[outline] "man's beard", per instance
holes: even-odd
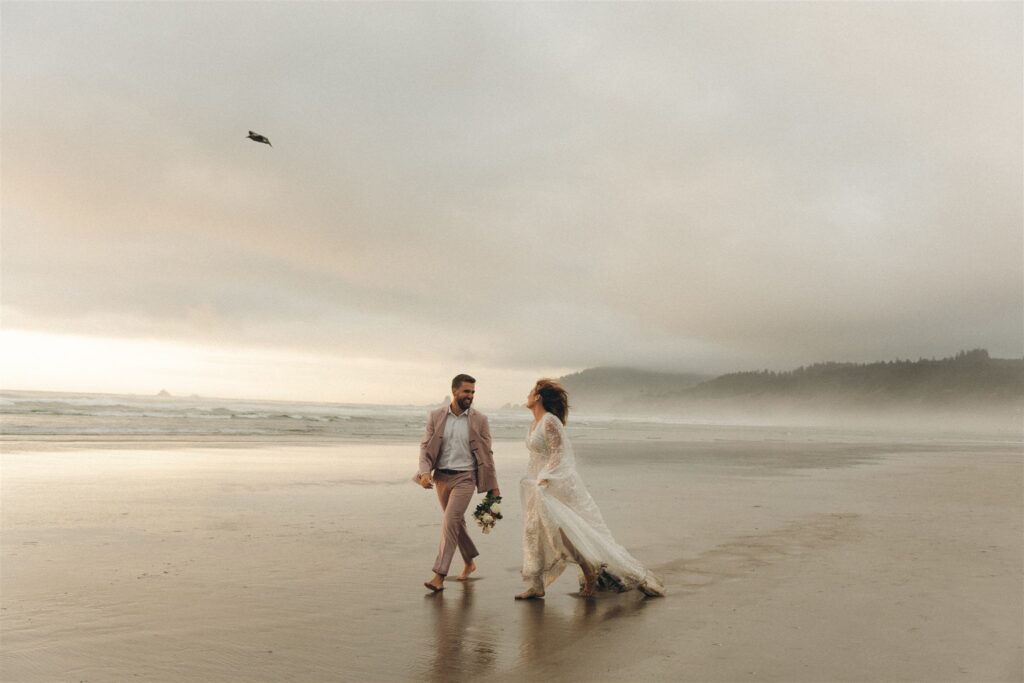
[[[458,399],[458,403],[459,407],[463,410],[467,410],[470,406],[473,400],[472,398],[461,398],[463,399]]]

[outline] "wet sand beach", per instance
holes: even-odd
[[[1022,458],[1019,438],[975,435],[931,437],[802,430],[679,427],[662,432],[581,433],[576,443],[581,471],[617,539],[664,578],[669,597],[649,600],[637,593],[578,599],[574,574],[566,572],[543,601],[519,603],[520,522],[517,485],[527,458],[521,440],[499,440],[494,448],[506,505],[495,534],[474,534],[482,553],[475,578],[434,595],[424,593],[440,530],[436,498],[408,482],[416,461],[416,441],[324,443],[191,440],[168,443],[5,440],[0,465],[2,504],[0,678],[5,681],[517,681],[531,678],[562,681],[1018,681],[1022,679]]]

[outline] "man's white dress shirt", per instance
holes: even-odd
[[[469,421],[468,410],[456,416],[449,404],[447,420],[446,418],[441,450],[437,465],[437,469],[464,471],[472,470],[476,466],[469,447]]]

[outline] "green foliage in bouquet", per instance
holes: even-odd
[[[483,532],[487,535],[493,529],[497,521],[502,519],[500,504],[501,500],[501,496],[493,496],[489,491],[482,501],[477,505],[473,515]]]

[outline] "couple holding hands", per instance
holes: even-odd
[[[530,391],[526,403],[534,418],[526,439],[529,456],[528,474],[520,483],[523,518],[523,560],[522,575],[527,587],[515,599],[535,599],[544,597],[546,587],[556,580],[568,564],[576,564],[580,573],[580,597],[592,597],[598,590],[625,591],[635,588],[650,596],[662,596],[665,592],[660,580],[616,542],[577,471],[572,447],[564,429],[568,415],[568,393],[555,381],[541,378]],[[421,445],[417,481],[424,488],[436,488],[443,515],[441,542],[433,568],[434,576],[423,585],[433,592],[441,592],[457,548],[465,564],[457,580],[464,580],[477,569],[474,559],[479,554],[466,529],[465,514],[475,492],[500,496],[487,417],[472,408],[476,379],[462,373],[452,380],[452,402],[430,413]]]

